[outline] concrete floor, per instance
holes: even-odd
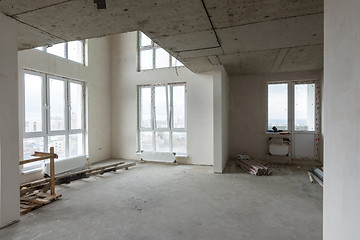
[[[81,239],[178,240],[192,239],[217,240],[221,239],[282,240],[296,239],[307,240],[322,240],[322,189],[319,185],[309,183],[305,170],[294,167],[277,167],[274,171],[274,175],[269,177],[257,177],[241,173],[213,174],[213,168],[205,166],[189,166],[143,163],[127,171],[121,170],[116,173],[110,173],[73,182],[71,184],[58,186],[57,191],[64,195],[61,199],[21,217],[20,222],[0,231],[0,239],[35,239]]]

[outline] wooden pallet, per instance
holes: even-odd
[[[56,200],[62,196],[61,194],[56,194],[52,195],[38,191],[31,194],[27,195],[26,195],[20,198],[20,211],[21,215],[23,215],[35,209],[39,208],[52,202]]]

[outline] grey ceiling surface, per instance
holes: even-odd
[[[223,64],[229,74],[253,74],[262,73],[319,70],[323,68],[323,18],[324,2],[320,0],[173,0],[107,0],[107,10],[98,10],[92,0],[0,0],[0,11],[18,22],[19,50],[27,49],[39,46],[78,39],[85,39],[138,30],[142,31],[186,65],[191,70],[195,72],[211,71],[214,65]]]

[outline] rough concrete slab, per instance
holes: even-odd
[[[54,35],[61,36],[66,39],[81,39],[97,37],[118,33],[123,33],[136,30],[142,30],[152,38],[156,37],[200,31],[211,29],[211,25],[203,8],[202,4],[194,0],[187,0],[188,4],[184,4],[180,1],[173,2],[169,0],[163,1],[123,1],[107,0],[107,9],[103,10],[98,10],[94,5],[92,0],[85,0],[83,1],[72,1],[16,16],[20,20],[37,27],[45,31],[52,32]]]
[[[180,59],[183,64],[190,69],[195,72],[199,73],[203,72],[212,71],[213,69],[213,65],[207,57],[201,57],[197,58],[185,59]]]
[[[288,53],[290,49],[291,48],[282,48],[284,49],[280,49],[276,59],[273,64],[271,71],[272,72],[277,72],[284,60]]]
[[[186,51],[203,49],[219,47],[216,36],[214,31],[202,31],[200,32],[192,33],[177,35],[170,36],[159,38],[153,38],[153,41],[157,43],[161,46],[173,46],[168,49],[178,52]]]
[[[308,46],[304,47],[291,48],[286,56],[284,60],[279,68],[279,72],[307,71],[315,69],[319,69],[319,70],[323,69],[324,53],[324,47],[321,43],[321,45]]]
[[[268,22],[264,22],[248,25],[228,28],[217,30],[217,32],[225,54],[234,53],[242,51],[251,51],[282,48],[302,46],[318,44],[323,44],[323,13],[314,15],[298,17],[282,20],[277,20]]]
[[[221,64],[218,58],[218,56],[208,56],[209,61],[215,66],[216,65],[220,65]]]
[[[43,32],[28,26],[24,24],[19,23],[17,24],[18,30],[18,39],[19,43],[18,46],[19,50],[24,49],[34,48],[35,47],[47,45],[49,43],[56,43],[64,41],[60,39]],[[27,41],[28,38],[34,39],[31,42]]]
[[[40,8],[44,8],[65,2],[68,2],[65,0],[46,0],[48,1],[40,0],[33,0],[29,1],[19,0],[1,0],[0,3],[0,12],[1,12],[8,16],[26,12],[33,11],[34,11]]]
[[[54,238],[58,240],[67,239],[113,239],[182,240],[199,239],[216,240],[220,239],[265,240],[294,239],[322,239],[322,188],[318,185],[310,183],[305,171],[294,168],[277,168],[272,177],[257,177],[246,174],[212,174],[213,168],[202,166],[179,166],[145,163],[126,171],[120,171],[77,181],[56,188],[63,195],[61,199],[22,217],[19,223],[0,231],[0,239],[24,240],[33,239],[42,240]]]
[[[223,53],[223,51],[221,47],[214,47],[216,48],[211,48],[199,50],[189,51],[184,52],[180,52],[179,56],[185,59],[189,58],[200,57],[215,55],[222,55]]]
[[[242,25],[259,22],[268,21],[312,14],[321,13],[324,11],[324,1],[322,0],[264,0],[229,0],[220,2],[216,0],[206,0],[204,1],[210,15],[215,28],[223,28]]]
[[[231,75],[239,75],[252,74],[267,73],[271,71],[272,66],[276,59],[278,54],[279,50],[266,50],[262,51],[243,52],[236,54],[231,54],[220,56],[218,57],[221,63],[225,67],[228,74]]]

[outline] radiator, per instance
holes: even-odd
[[[155,152],[143,151],[141,154],[141,159],[145,161],[149,161],[162,162],[172,163],[176,162],[176,158],[175,153],[167,152]]]
[[[86,156],[84,154],[83,156],[79,156],[77,157],[60,160],[56,160],[55,158],[55,174],[58,174],[66,172],[73,170],[81,170],[86,168],[87,166]],[[50,163],[48,159],[43,166],[43,173],[49,175],[50,175]]]

